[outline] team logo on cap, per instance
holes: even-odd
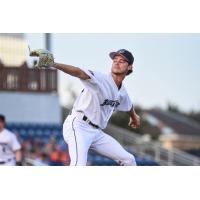
[[[122,49],[118,51],[118,53],[122,53],[122,54],[126,52],[124,51],[126,50]]]

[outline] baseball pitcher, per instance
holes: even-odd
[[[117,51],[109,54],[112,61],[111,73],[105,74],[70,65],[55,63],[52,54],[46,50],[37,50],[30,52],[30,56],[39,56],[39,60],[38,67],[53,67],[75,77],[79,78],[84,87],[81,93],[76,100],[71,113],[66,119],[63,125],[63,136],[68,146],[71,161],[70,166],[82,166],[86,165],[87,161],[88,150],[90,149],[115,161],[120,165],[137,165],[134,156],[128,152],[112,137],[107,134],[103,131],[106,127],[111,116],[114,111],[123,111],[128,113],[130,117],[129,126],[136,129],[140,124],[140,118],[135,111],[131,100],[124,86],[123,81],[127,75],[132,74],[132,67],[134,60],[132,53],[125,49],[121,49]]]

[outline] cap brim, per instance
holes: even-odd
[[[109,55],[112,60],[116,55],[118,53],[114,52],[111,52]]]
[[[126,57],[121,54],[120,54],[116,52],[111,52],[109,55],[111,59],[115,59],[113,58],[118,55],[122,57],[128,62],[129,62]]]

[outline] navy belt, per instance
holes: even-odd
[[[9,159],[6,161],[0,161],[0,164],[4,164],[11,161],[12,160],[14,159]]]
[[[84,115],[82,119],[92,126],[96,128],[99,128],[99,126],[92,123],[87,117],[87,116]]]

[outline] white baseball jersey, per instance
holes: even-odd
[[[13,133],[6,129],[3,129],[2,133],[1,131],[0,134],[0,162],[6,162],[11,159],[15,159],[15,155],[14,153],[15,151],[20,149],[21,147],[21,146],[18,141],[16,137]]]
[[[111,75],[107,75],[83,69],[91,78],[86,80],[81,80],[85,87],[81,94],[79,95],[74,104],[73,108],[72,113],[68,116],[63,125],[63,135],[64,139],[68,145],[69,152],[70,158],[70,165],[74,166],[79,165],[83,166],[87,164],[87,158],[88,150],[91,149],[98,153],[114,160],[121,165],[136,165],[135,159],[133,155],[128,152],[113,138],[101,130],[106,127],[109,120],[113,112],[117,110],[122,111],[131,111],[132,103],[123,85],[119,90]],[[84,120],[85,115],[89,120]],[[97,128],[94,124],[98,126],[101,128]]]
[[[82,69],[91,78],[86,80],[81,80],[85,87],[81,94],[77,98],[73,107],[73,111],[77,111],[82,112],[86,115],[91,122],[97,125],[102,129],[106,128],[108,121],[115,110],[116,111],[130,111],[132,106],[132,101],[131,101],[123,84],[119,90],[113,79],[111,74],[108,75],[88,70]]]

